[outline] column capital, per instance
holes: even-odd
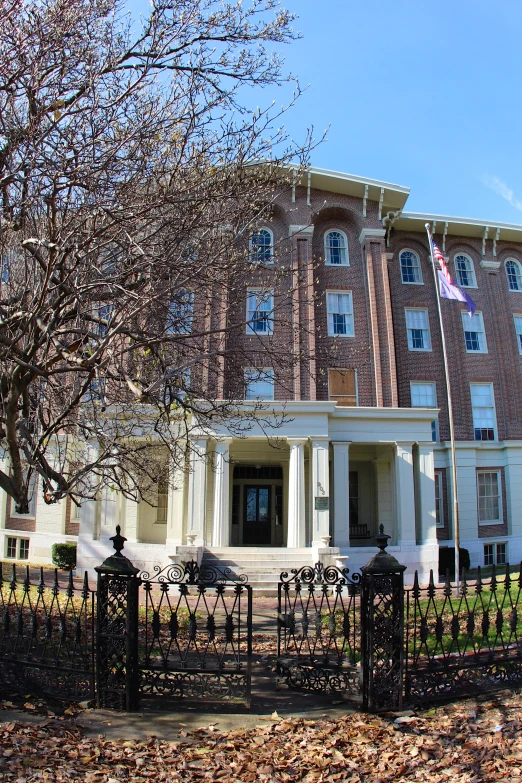
[[[287,437],[286,442],[291,446],[303,445],[307,444],[308,440],[308,438]]]
[[[233,438],[228,436],[224,437],[221,437],[216,440],[216,448],[219,446],[224,446],[229,447],[232,442]]]
[[[292,237],[299,234],[302,238],[311,238],[313,234],[314,229],[314,225],[289,225],[289,237]]]
[[[330,437],[328,436],[310,436],[308,440],[312,443],[316,442],[319,443],[329,443],[330,441]]]
[[[363,228],[359,236],[359,241],[362,246],[369,240],[378,241],[384,240],[386,233],[385,229],[377,229]]]
[[[199,435],[194,433],[190,433],[188,436],[188,440],[192,443],[199,442],[205,442],[205,444],[207,444],[209,439],[209,435],[203,434]]]
[[[331,441],[331,443],[334,448],[344,446],[349,447],[352,443],[352,441]]]

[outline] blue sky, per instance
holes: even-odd
[[[302,138],[304,130],[313,124],[318,136],[329,125],[327,140],[313,153],[313,165],[409,186],[411,191],[406,210],[485,219],[489,222],[522,223],[522,3],[518,0],[439,0],[436,4],[420,0],[358,0],[289,0],[285,5],[300,15],[295,27],[303,33],[303,39],[284,48],[287,68],[298,77],[302,86],[310,85],[285,122],[293,138]],[[272,88],[253,96],[253,104],[283,103],[289,92]],[[144,0],[129,0],[129,9],[146,8]]]

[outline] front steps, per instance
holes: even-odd
[[[248,583],[257,595],[270,596],[276,596],[281,572],[287,571],[290,575],[291,570],[313,565],[313,548],[235,547],[220,548],[214,547],[212,549],[204,548],[202,559],[202,566],[215,566],[220,569],[230,568],[233,574],[237,576],[244,574],[248,577]]]

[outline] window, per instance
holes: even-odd
[[[351,407],[357,405],[357,384],[356,371],[353,369],[329,369],[328,373],[329,391],[329,400],[335,400],[338,406]]]
[[[408,346],[409,350],[431,351],[431,342],[428,317],[428,311],[425,309],[405,309],[406,319]]]
[[[354,336],[352,292],[327,292],[327,304],[328,336]]]
[[[478,518],[479,524],[497,524],[502,523],[500,477],[500,471],[477,471]]]
[[[519,262],[512,259],[508,259],[505,265],[508,282],[509,290],[514,291],[522,291],[522,268]]]
[[[348,251],[348,247],[346,235],[343,232],[336,230],[326,232],[324,241],[325,243],[325,259],[327,265],[349,265]]]
[[[162,524],[167,524],[168,495],[168,481],[165,479],[160,479],[158,483],[158,489],[156,513],[156,522]]]
[[[263,228],[253,233],[250,238],[249,245],[249,258],[252,263],[273,263],[273,237],[272,233],[269,229]]]
[[[514,315],[515,332],[516,332],[518,348],[520,354],[522,354],[522,315]]]
[[[495,440],[496,420],[494,402],[493,385],[490,383],[472,383],[470,386],[473,418],[474,434],[475,440],[484,441]]]
[[[261,289],[247,289],[247,333],[266,334],[272,334],[273,330],[273,319],[274,301],[273,292]]]
[[[484,566],[505,565],[507,561],[507,547],[505,543],[484,544]]]
[[[166,330],[167,334],[189,334],[192,328],[194,305],[194,293],[182,289],[172,294],[168,312]]]
[[[8,537],[6,540],[6,557],[10,559],[29,560],[29,539],[20,539],[13,537]]]
[[[245,400],[274,400],[274,371],[270,368],[259,369],[255,368],[249,368],[245,370]]]
[[[467,288],[477,288],[473,263],[473,261],[467,255],[461,254],[455,256],[454,260],[456,273],[457,282],[459,286]]]
[[[411,403],[411,407],[423,407],[428,408],[433,407],[437,407],[436,396],[436,386],[435,382],[414,382],[410,382]],[[437,421],[433,420],[431,425],[432,429],[432,440],[437,442]]]
[[[461,315],[465,339],[466,351],[471,352],[488,353],[483,324],[482,313],[476,312],[471,318],[467,312],[462,311]]]
[[[435,483],[435,502],[436,524],[436,528],[444,528],[443,497],[442,471],[435,471],[434,475]]]
[[[422,284],[423,282],[419,256],[414,252],[410,250],[403,250],[400,254],[400,262],[402,282],[409,284]]]

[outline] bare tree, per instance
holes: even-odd
[[[154,0],[138,31],[117,0],[0,0],[0,62],[0,440],[10,467],[0,474],[0,486],[14,499],[18,513],[26,513],[36,476],[41,481],[46,502],[95,496],[105,482],[131,496],[142,498],[163,475],[166,450],[170,460],[183,465],[191,429],[226,422],[231,431],[244,432],[264,406],[237,406],[244,391],[244,367],[282,366],[290,377],[292,359],[284,345],[271,337],[268,290],[276,292],[278,322],[292,327],[292,292],[296,284],[283,248],[273,249],[281,263],[271,264],[265,249],[247,243],[253,228],[269,221],[275,194],[286,184],[283,173],[305,165],[310,138],[298,149],[278,127],[282,110],[248,111],[243,100],[250,89],[284,82],[280,59],[269,48],[293,40],[292,15],[278,8],[277,0],[256,0],[251,4],[213,0]],[[250,328],[245,310],[245,288],[253,282],[261,292]]]

